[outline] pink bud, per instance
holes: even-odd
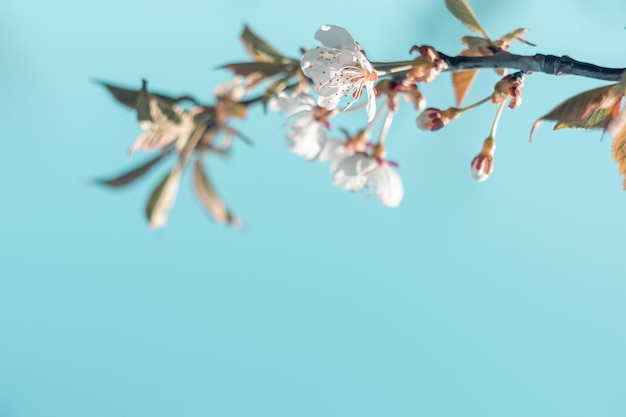
[[[492,155],[485,155],[479,154],[472,160],[471,165],[471,173],[474,180],[478,182],[482,182],[488,179],[489,175],[493,172],[494,163],[494,159]]]
[[[435,131],[440,129],[446,125],[449,121],[449,119],[444,118],[441,110],[433,108],[428,108],[419,115],[417,119],[417,125],[419,129],[430,131]]]
[[[494,166],[495,140],[490,137],[484,141],[482,151],[471,161],[471,174],[474,180],[478,182],[482,182],[488,179],[488,178],[493,171]]]

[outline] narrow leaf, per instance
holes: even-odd
[[[177,196],[182,172],[182,166],[177,164],[165,177],[153,191],[148,201],[146,208],[146,214],[150,228],[154,229],[162,227],[167,223],[167,216],[173,205]]]
[[[95,184],[113,187],[121,187],[129,184],[140,178],[161,161],[168,154],[164,152],[127,172],[111,179],[99,179],[95,180]]]
[[[237,137],[240,139],[249,146],[253,146],[254,142],[248,137],[239,131],[232,127],[227,125],[223,125],[222,128],[227,136],[229,136],[228,135]]]
[[[289,80],[292,77],[288,76],[274,81],[268,86],[261,99],[264,112],[267,112],[267,105],[270,99],[275,96],[286,88]]]
[[[504,41],[510,42],[514,40],[517,40],[530,46],[536,46],[536,45],[522,38],[521,36],[529,32],[531,30],[527,28],[520,28],[512,31],[502,36],[501,40]]]
[[[464,99],[478,72],[478,70],[466,70],[464,71],[457,71],[452,74],[453,83],[455,92],[457,106],[461,106],[462,102]]]
[[[467,46],[468,48],[477,50],[481,48],[485,49],[491,47],[491,42],[487,39],[481,37],[471,36],[465,36],[461,38],[461,43]]]
[[[272,76],[281,72],[285,71],[285,65],[279,63],[267,62],[254,62],[250,63],[238,63],[228,64],[221,67],[229,70],[236,74],[243,76],[248,76],[252,74],[257,73],[261,74],[267,77]]]
[[[124,88],[106,83],[102,81],[95,81],[99,84],[106,88],[113,96],[117,101],[126,106],[133,109],[137,109],[137,103],[139,96],[140,90],[130,89]],[[188,95],[185,95],[175,98],[160,94],[152,93],[150,94],[155,97],[163,104],[169,103],[171,105],[184,101],[188,101],[199,106],[200,104],[195,98]]]
[[[258,62],[281,62],[285,57],[276,50],[267,42],[259,37],[246,25],[240,39],[252,57]]]
[[[486,32],[482,27],[470,6],[467,0],[445,0],[445,4],[449,11],[467,27],[474,32],[482,34],[486,39],[490,39],[489,38]]]
[[[549,112],[536,121],[531,130],[530,141],[532,142],[534,132],[540,123],[544,120],[556,121],[558,128],[580,128],[589,129],[604,126],[608,123],[608,116],[610,112],[605,110],[610,109],[620,100],[624,93],[619,84],[612,84],[581,93],[562,102]]]
[[[142,81],[142,87],[138,94],[136,105],[137,111],[137,117],[139,122],[145,121],[152,122],[153,120],[151,113],[150,104],[151,98],[150,94],[147,89],[147,82],[144,78]]]
[[[240,221],[234,217],[216,193],[204,169],[202,161],[200,159],[196,159],[194,166],[194,188],[198,198],[202,204],[215,221],[221,224],[226,223],[236,227]]]

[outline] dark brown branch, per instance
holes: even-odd
[[[440,57],[446,62],[448,66],[447,71],[454,71],[467,69],[488,68],[503,68],[516,69],[522,71],[528,71],[545,73],[553,75],[574,75],[608,81],[618,81],[626,68],[611,68],[601,67],[596,65],[575,60],[568,56],[559,57],[552,55],[537,54],[530,56],[517,55],[504,52],[491,56],[480,57],[458,56],[451,57],[439,52]]]

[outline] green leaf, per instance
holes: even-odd
[[[227,223],[235,227],[239,226],[240,221],[232,215],[224,203],[219,197],[215,191],[204,169],[202,161],[200,159],[196,159],[194,166],[194,187],[197,196],[200,201],[214,220],[219,223]]]
[[[537,45],[530,42],[520,37],[530,31],[530,29],[526,28],[519,28],[508,33],[501,37],[501,40],[505,41],[510,42],[513,40],[517,40],[530,46],[535,46]]]
[[[182,166],[178,163],[165,177],[154,190],[149,199],[146,208],[146,214],[150,228],[154,229],[162,227],[167,223],[167,216],[173,205],[177,196],[182,172]]]
[[[598,108],[584,121],[578,125],[570,125],[566,123],[560,122],[554,126],[553,130],[559,130],[565,128],[575,128],[590,129],[594,128],[605,127],[609,119],[611,114],[611,110],[607,108]]]
[[[240,39],[252,57],[258,62],[273,62],[280,63],[286,58],[276,50],[267,42],[259,37],[246,25]]]
[[[179,124],[181,120],[179,115],[174,110],[175,101],[171,100],[160,100],[155,96],[147,91],[147,80],[142,80],[142,87],[138,94],[137,105],[137,115],[139,121],[147,121],[154,122],[161,125],[165,125],[168,121],[175,124]]]
[[[288,80],[292,77],[289,76],[276,80],[269,85],[263,95],[261,100],[264,112],[268,111],[267,110],[267,105],[270,99],[275,96],[286,88],[288,84]]]
[[[238,75],[245,76],[249,76],[250,74],[259,73],[264,75],[267,77],[272,76],[279,73],[284,72],[286,68],[284,64],[269,62],[254,62],[250,63],[238,63],[228,64],[221,67],[229,70]]]
[[[113,96],[117,101],[126,106],[133,109],[137,109],[137,102],[140,94],[140,90],[123,88],[121,87],[106,83],[105,81],[97,81],[95,82],[105,87]],[[151,95],[157,98],[161,105],[168,105],[173,106],[173,105],[183,101],[188,101],[199,106],[201,104],[193,97],[185,95],[175,98],[160,94],[151,93]]]
[[[478,33],[483,35],[485,39],[489,39],[489,37],[479,22],[473,11],[470,6],[467,0],[445,0],[445,4],[449,11],[467,27],[474,32]]]
[[[487,39],[481,37],[471,36],[465,36],[461,38],[461,43],[467,46],[468,48],[476,50],[481,48],[485,49],[491,47],[491,42]]]
[[[144,175],[161,161],[167,154],[165,151],[154,158],[147,161],[127,172],[111,179],[99,179],[95,180],[95,184],[113,187],[121,187],[130,184]]]
[[[609,85],[586,91],[570,98],[562,102],[549,112],[536,121],[531,130],[530,139],[531,143],[536,129],[543,120],[549,120],[558,122],[556,128],[581,128],[588,129],[607,126],[606,125],[610,119],[610,115],[616,111],[615,106],[619,106],[619,102],[624,94],[623,90],[618,83]]]

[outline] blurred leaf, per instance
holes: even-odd
[[[461,40],[462,44],[466,45],[469,49],[489,48],[491,46],[491,42],[487,39],[481,37],[471,36],[464,36]]]
[[[259,37],[246,25],[240,39],[252,57],[258,62],[281,62],[285,57],[277,51],[268,43]]]
[[[486,32],[482,27],[470,6],[467,0],[445,0],[445,3],[449,11],[467,27],[474,32],[479,33],[483,35],[485,39],[489,39],[489,38]]]
[[[543,120],[549,120],[556,121],[559,128],[582,128],[587,129],[605,126],[608,122],[607,117],[610,113],[610,109],[620,100],[624,93],[623,88],[618,84],[612,84],[581,93],[562,102],[549,112],[536,121],[531,130],[530,139],[531,143],[536,129]]]
[[[457,71],[452,74],[453,83],[455,92],[457,106],[461,106],[463,100],[475,78],[478,73],[478,70],[466,70],[464,71]]]
[[[553,130],[559,130],[565,128],[580,128],[585,129],[600,128],[600,127],[604,128],[613,117],[615,117],[614,105],[612,108],[598,108],[590,115],[588,119],[584,121],[581,125],[575,126],[569,125],[565,123],[558,123],[554,126]],[[619,111],[619,101],[616,102],[618,111]]]
[[[113,96],[117,101],[126,106],[133,109],[137,109],[137,103],[139,96],[140,90],[130,89],[124,88],[106,83],[102,81],[95,81],[99,84],[105,87]],[[195,98],[185,95],[175,98],[160,94],[150,93],[164,104],[168,104],[173,105],[183,101],[188,101],[199,106],[200,104]]]
[[[288,76],[274,81],[268,86],[261,99],[264,112],[268,111],[267,110],[267,105],[270,99],[275,96],[286,88],[289,80],[292,77]]]
[[[138,121],[145,121],[152,122],[153,120],[151,115],[150,102],[150,94],[147,89],[147,82],[144,78],[142,81],[142,86],[140,91],[139,91],[136,105],[137,109],[137,113]]]
[[[221,127],[224,131],[226,136],[234,136],[239,138],[245,143],[250,146],[254,146],[254,142],[249,138],[245,135],[239,131],[227,125],[222,125]]]
[[[607,130],[613,139],[612,152],[613,157],[618,165],[618,172],[623,176],[623,187],[626,191],[626,109],[621,111],[618,117],[614,118],[610,123]]]
[[[164,100],[160,100],[149,92],[147,88],[147,81],[142,79],[142,87],[138,94],[137,105],[137,114],[139,122],[148,121],[156,123],[160,125],[166,125],[168,121],[176,124],[180,123],[180,117],[174,110],[175,103],[172,99]]]
[[[263,75],[269,77],[284,71],[285,69],[285,65],[279,63],[267,62],[253,62],[251,63],[236,63],[224,65],[222,68],[228,69],[236,74],[243,76],[248,76],[252,74],[258,73]]]
[[[529,32],[531,30],[527,28],[520,28],[515,30],[514,30],[506,34],[500,38],[503,41],[511,42],[513,40],[517,40],[528,45],[532,46],[536,46],[536,45],[522,38],[521,36]]]
[[[228,223],[236,226],[239,221],[233,216],[223,202],[216,193],[204,169],[202,161],[200,159],[196,159],[194,166],[194,188],[198,198],[202,204],[217,223]]]
[[[167,223],[167,216],[173,205],[177,196],[182,172],[182,165],[176,164],[172,170],[165,177],[153,191],[148,201],[146,208],[146,214],[150,228],[154,229],[162,227]]]
[[[140,178],[161,161],[167,154],[165,151],[154,158],[149,160],[148,161],[117,177],[105,180],[99,179],[95,180],[96,184],[112,187],[121,187],[129,184]]]

